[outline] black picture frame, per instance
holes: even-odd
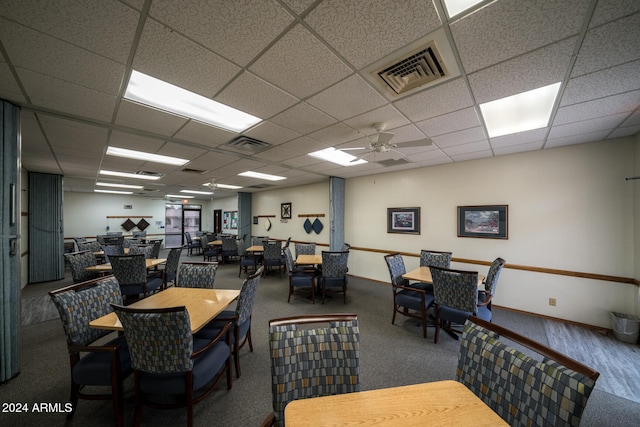
[[[457,211],[458,237],[486,238],[497,239],[508,239],[508,205],[484,205],[480,206],[458,206]]]
[[[255,225],[259,224],[259,218],[258,216],[254,216],[253,219],[253,224]]]
[[[420,234],[420,207],[408,207],[404,208],[387,208],[387,233],[414,234]]]
[[[284,219],[291,219],[292,217],[292,205],[289,201],[289,203],[282,203],[281,206],[281,218]]]

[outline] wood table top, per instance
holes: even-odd
[[[102,256],[104,255],[104,251],[98,251],[96,252],[92,252],[97,256]],[[123,248],[124,254],[128,254],[130,248]]]
[[[171,287],[134,303],[129,307],[140,308],[164,308],[180,306],[185,306],[189,314],[192,332],[196,332],[228,307],[232,302],[238,298],[240,290]],[[89,324],[91,328],[123,331],[122,326],[116,314],[114,312],[91,321]]]
[[[411,280],[428,283],[432,283],[432,278],[431,273],[429,267],[420,267],[404,274],[402,277]],[[478,275],[478,287],[481,287],[482,283],[484,279],[484,275]]]
[[[86,271],[93,271],[100,272],[104,273],[112,271],[112,267],[110,263],[106,263],[104,264],[99,264],[94,266],[86,267]],[[167,259],[160,258],[156,259],[145,259],[147,269],[150,269],[166,263]]]
[[[319,427],[324,426],[411,426],[434,425],[462,426],[466,425],[481,426],[508,426],[493,410],[462,384],[456,381],[442,381],[313,398],[292,401],[285,408],[286,427],[311,426]]]
[[[320,255],[298,255],[295,262],[298,265],[321,265],[322,263],[322,256]]]
[[[246,252],[264,252],[264,246],[260,245],[252,245],[246,249]]]
[[[222,244],[222,240],[215,240],[213,241],[208,242],[209,247],[210,246],[221,246]]]

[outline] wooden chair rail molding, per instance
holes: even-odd
[[[298,214],[298,215],[299,218],[304,217],[308,217],[306,218],[313,217],[325,217],[325,214]]]
[[[127,216],[106,216],[106,218],[118,218],[122,219],[127,218],[153,218],[153,216],[148,216],[134,215],[131,215]]]
[[[256,215],[257,218],[276,218],[276,215]]]
[[[506,263],[504,268],[534,272],[590,279],[630,284],[640,287],[640,281],[636,279],[623,277],[573,271],[521,265]],[[404,256],[416,257],[420,257],[420,254],[398,251],[392,251],[370,248],[366,248],[351,246],[351,250],[356,250],[386,254],[391,253],[399,253]],[[451,261],[486,266],[491,266],[492,261],[487,261],[459,258],[453,257]]]

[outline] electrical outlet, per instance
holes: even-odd
[[[549,298],[549,305],[552,306],[556,306],[556,299],[554,298]]]

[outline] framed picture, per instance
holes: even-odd
[[[458,237],[494,238],[495,239],[508,239],[508,205],[487,205],[485,206],[458,206]]]
[[[413,207],[409,208],[387,208],[387,233],[420,234],[420,207]]]
[[[282,203],[281,206],[281,218],[284,219],[291,219],[292,217],[291,203]]]
[[[259,217],[257,216],[253,216],[253,224],[255,225],[259,224]]]

